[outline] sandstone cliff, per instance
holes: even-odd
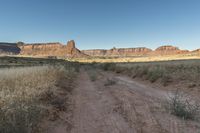
[[[68,57],[85,57],[86,55],[84,54],[79,50],[75,47],[75,43],[72,39],[71,41],[68,41],[67,45],[63,45],[60,43],[40,43],[19,45],[19,47],[21,50],[20,54],[22,55],[35,56],[51,56]]]
[[[152,50],[148,48],[143,47],[135,48],[115,48],[108,50],[102,49],[86,50],[82,50],[82,52],[88,55],[93,56],[99,57],[104,56],[135,56],[147,56],[168,55],[182,54],[186,54],[190,52],[187,50],[181,50],[177,47],[176,47],[169,45],[165,45],[167,46],[163,46],[156,48],[158,49]]]
[[[193,51],[191,52],[195,52],[200,53],[200,49],[197,49]]]
[[[191,52],[192,54],[200,56],[200,49],[197,49]]]
[[[113,48],[109,50],[102,49],[88,50],[82,50],[82,52],[88,55],[93,56],[139,56],[146,55],[153,50],[143,47],[140,48]]]
[[[161,56],[168,55],[187,54],[193,54],[200,55],[200,49],[195,50],[190,52],[191,51],[185,50],[181,50],[177,47],[176,47],[169,45],[158,47],[157,49],[153,50],[144,47],[134,48],[113,48],[108,50],[104,49],[84,50],[80,51],[80,50],[76,48],[75,43],[73,40],[67,42],[67,46],[60,43],[42,43],[26,44],[22,42],[14,43],[0,43],[0,55],[18,55],[18,54],[26,56],[50,57],[52,56],[61,57],[72,58],[89,57],[87,56],[96,57],[122,57],[149,56]]]
[[[155,50],[153,53],[153,54],[160,55],[169,55],[182,54],[186,54],[190,52],[187,50],[181,50],[177,47],[175,47],[171,45],[167,45],[165,46],[161,46],[156,49]]]

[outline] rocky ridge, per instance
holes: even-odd
[[[51,56],[68,58],[75,58],[90,57],[88,56],[95,57],[128,57],[133,56],[131,57],[140,56],[157,56],[168,55],[189,54],[193,54],[200,55],[200,49],[199,49],[192,51],[185,50],[181,50],[177,47],[176,47],[169,45],[161,46],[154,50],[147,48],[143,47],[133,48],[114,48],[106,50],[107,49],[98,49],[84,50],[80,51],[80,50],[76,48],[74,39],[72,40],[67,42],[67,46],[57,42],[53,43],[40,43],[26,44],[22,42],[14,43],[0,43],[0,55],[21,55],[26,56],[47,57],[51,57]]]
[[[31,56],[48,57],[52,56],[61,57],[65,57],[76,58],[81,57],[85,57],[88,55],[83,54],[80,50],[75,47],[75,42],[72,40],[67,42],[67,45],[64,45],[60,43],[54,42],[56,43],[40,43],[26,44],[22,42],[20,42],[10,45],[12,44],[7,45],[2,43],[1,45],[0,43],[0,52],[1,54],[5,53],[8,55],[18,55]],[[7,46],[6,47],[6,48],[3,47]]]
[[[88,55],[93,56],[99,56],[97,57],[104,56],[135,56],[143,56],[160,55],[167,55],[182,54],[186,54],[190,52],[187,50],[181,50],[177,47],[176,47],[169,45],[165,45],[167,46],[163,46],[156,48],[158,49],[153,50],[148,48],[143,47],[135,48],[113,48],[109,50],[102,49],[86,50],[82,50],[82,52]]]
[[[109,50],[102,49],[101,51],[101,49],[89,50],[82,50],[82,52],[88,55],[93,56],[106,56],[104,57],[109,56],[137,56],[144,55],[152,51],[153,50],[143,47],[139,48],[118,48],[120,49],[116,48],[113,48]]]

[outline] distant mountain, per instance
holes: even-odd
[[[76,48],[75,43],[73,40],[67,42],[67,45],[64,45],[60,43],[40,43],[28,44],[20,45],[19,47],[21,50],[20,55],[38,56],[51,56],[68,57],[72,57],[70,58],[77,57],[85,57],[86,55],[82,53],[79,49]]]
[[[167,55],[184,54],[189,53],[189,51],[187,50],[181,50],[177,47],[171,46],[172,45],[168,45],[159,47],[155,50],[154,50],[147,48],[143,47],[135,48],[114,48],[107,50],[104,49],[82,50],[82,52],[88,55],[93,56],[99,57],[104,56],[102,57],[112,56],[116,57],[121,56],[143,56],[160,55]]]
[[[82,52],[88,55],[93,56],[99,56],[97,57],[105,56],[103,57],[110,56],[138,56],[145,55],[151,52],[152,50],[148,48],[143,47],[135,48],[114,48],[116,47],[113,48],[109,50],[102,49],[86,50],[82,50]]]
[[[7,55],[16,55],[33,56],[47,57],[52,56],[67,57],[74,58],[81,57],[85,57],[88,55],[83,54],[80,50],[76,48],[75,43],[73,40],[67,42],[67,45],[64,45],[60,43],[42,43],[26,44],[22,42],[14,43],[0,43],[0,54]]]
[[[67,57],[71,58],[90,57],[88,56],[95,57],[126,57],[149,56],[153,56],[172,55],[187,54],[200,55],[200,49],[199,49],[192,51],[185,50],[181,50],[177,47],[170,45],[161,46],[154,50],[145,47],[133,48],[113,48],[108,50],[104,49],[99,49],[83,50],[81,51],[75,47],[75,41],[72,40],[67,42],[67,46],[57,42],[53,43],[40,43],[26,44],[22,42],[14,43],[3,43],[5,42],[0,43],[0,55],[21,55],[28,56],[49,57],[53,56],[60,57]]]

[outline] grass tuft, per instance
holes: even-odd
[[[172,114],[173,114],[183,119],[189,119],[194,120],[199,116],[200,106],[200,105],[190,98],[189,98],[184,94],[182,93],[178,90],[177,90],[174,95],[170,98],[169,103],[169,108]]]

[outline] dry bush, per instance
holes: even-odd
[[[142,77],[146,75],[147,75],[148,71],[148,67],[146,66],[136,66],[131,69],[134,69],[134,71],[132,71],[135,76],[133,77]]]
[[[102,66],[103,70],[108,71],[108,70],[115,71],[116,65],[115,63],[106,63],[102,64]]]
[[[118,73],[122,73],[126,72],[126,69],[122,67],[116,66],[115,68],[115,72]]]
[[[174,94],[174,95],[170,97],[169,104],[169,108],[171,113],[175,115],[184,119],[189,119],[193,120],[198,119],[200,111],[200,107],[199,103],[195,102],[197,101],[193,99],[184,93],[179,90],[177,90]]]
[[[97,76],[98,76],[96,72],[97,71],[92,70],[88,71],[88,73],[91,81],[93,81],[93,82],[97,80]]]
[[[151,81],[152,82],[154,82],[163,77],[163,76],[165,72],[165,71],[162,67],[156,66],[154,67],[150,67],[148,70],[147,75],[147,79]]]
[[[113,79],[107,79],[105,84],[103,85],[106,86],[111,86],[116,84],[116,81]]]
[[[146,79],[152,82],[154,82],[158,81],[165,86],[169,85],[171,82],[175,82],[178,83],[184,81],[185,84],[188,84],[189,88],[192,83],[193,88],[199,85],[200,79],[200,61],[198,60],[187,60],[185,61],[176,61],[156,62],[136,63],[116,63],[115,69],[116,68],[120,67],[120,72],[122,72],[127,71],[128,75],[134,77],[132,78],[136,78],[137,77]]]
[[[56,84],[59,80],[67,74],[67,72],[65,68],[61,66],[57,67],[49,66],[37,66],[33,67],[13,68],[6,69],[8,68],[0,69],[0,132],[7,133],[26,133],[39,132],[39,128],[37,128],[38,123],[41,119],[47,109],[48,108],[46,104],[40,101],[47,93],[46,97],[52,98],[55,90],[57,89]]]

